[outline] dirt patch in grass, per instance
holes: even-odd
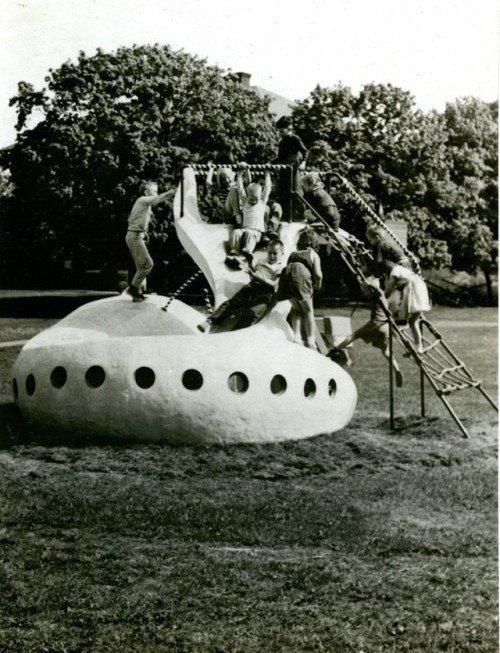
[[[13,426],[0,451],[0,646],[2,652],[194,653],[435,652],[492,653],[498,651],[497,588],[497,416],[477,392],[461,394],[458,407],[472,437],[464,440],[438,400],[427,396],[427,419],[421,419],[417,373],[404,361],[406,385],[396,396],[396,430],[389,430],[386,367],[378,351],[356,344],[352,372],[360,393],[356,416],[344,431],[297,442],[227,447],[85,446],[42,445],[36,434],[28,441],[21,440],[9,413],[9,369],[17,352],[0,351],[4,423]],[[496,388],[496,328],[475,327],[473,340],[466,328],[450,328],[446,335],[493,394]],[[464,313],[449,309],[438,314],[440,320],[456,324]],[[477,320],[493,321],[480,309]]]

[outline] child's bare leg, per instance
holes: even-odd
[[[396,387],[403,387],[403,375],[395,358],[393,356],[391,361],[389,346],[385,347],[387,348],[381,350],[384,357],[391,362],[395,373],[396,379]]]
[[[416,345],[417,352],[422,353],[423,349],[422,336],[419,323],[421,317],[421,313],[414,313],[408,316],[408,323],[413,336],[414,341]]]
[[[306,336],[307,344],[311,346],[316,346],[315,330],[314,315],[313,303],[311,298],[303,300],[298,300],[298,301],[302,315]]]
[[[338,345],[334,346],[334,349],[340,350],[345,348],[349,346],[355,339],[354,334],[352,334],[352,335],[346,338],[340,343]]]
[[[292,328],[294,335],[294,342],[298,343],[302,343],[301,326],[302,326],[301,313],[301,309],[299,304],[297,300],[291,298],[292,309],[290,317],[291,321]]]
[[[399,366],[395,358],[393,357],[392,359],[392,363],[393,369],[397,372],[400,370]],[[390,354],[388,346],[385,350],[381,350],[384,357],[388,360],[390,360]]]

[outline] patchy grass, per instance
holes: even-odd
[[[404,359],[405,387],[396,393],[396,432],[388,430],[387,364],[376,350],[356,342],[351,371],[360,395],[355,418],[343,432],[291,443],[226,447],[94,446],[41,446],[36,438],[29,442],[9,439],[0,453],[0,648],[2,652],[194,653],[433,652],[496,652],[498,648],[497,599],[497,473],[496,414],[476,390],[461,393],[454,404],[472,436],[465,441],[439,400],[426,391],[427,419],[420,419],[419,376]],[[497,341],[496,310],[435,309],[431,319],[451,345],[483,380],[485,389],[496,397]],[[17,340],[53,322],[48,321],[0,320],[1,340]],[[18,350],[0,350],[0,399],[7,410],[10,399],[10,369]],[[354,327],[366,320],[365,308],[353,314]]]

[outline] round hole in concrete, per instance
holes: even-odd
[[[57,389],[62,388],[65,384],[67,380],[67,373],[65,368],[61,366],[56,366],[52,371],[50,377],[50,381],[53,387]]]
[[[29,374],[26,379],[25,385],[27,394],[31,396],[35,393],[36,383],[35,378],[33,374]]]
[[[249,382],[248,377],[244,374],[240,372],[234,372],[229,376],[228,381],[228,385],[231,390],[236,393],[243,393],[247,391],[249,386]]]
[[[306,398],[311,399],[315,396],[316,392],[316,385],[313,379],[309,378],[305,381],[304,388],[304,394]]]
[[[90,388],[97,388],[103,385],[105,378],[105,370],[100,366],[96,365],[90,367],[85,374],[85,380],[87,384]]]
[[[197,390],[201,388],[203,384],[203,377],[199,371],[194,369],[187,369],[183,374],[182,378],[182,382],[185,388],[191,390]]]
[[[272,394],[283,395],[287,388],[287,382],[284,376],[277,374],[272,378],[270,386]]]
[[[155,382],[155,372],[151,368],[143,366],[139,368],[135,371],[134,376],[136,383],[140,388],[145,389],[152,387]]]
[[[334,379],[330,379],[328,385],[328,392],[330,397],[333,398],[336,396],[337,390],[337,385],[335,380]]]

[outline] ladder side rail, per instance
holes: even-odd
[[[341,238],[339,236],[328,223],[314,208],[306,199],[295,191],[292,193],[297,196],[300,201],[308,208],[315,217],[326,229],[326,234],[321,234],[325,237],[328,238],[330,242],[342,256],[344,262],[355,276],[360,277],[363,281],[367,280],[355,256],[346,242]],[[366,255],[372,260],[374,259],[367,251]],[[350,261],[346,260],[348,256],[351,260]]]
[[[476,382],[477,380],[468,369],[463,361],[460,360],[456,355],[450,348],[444,340],[441,335],[433,325],[427,320],[424,317],[420,322],[427,327],[435,337],[440,339],[442,345],[445,350],[453,359],[457,364],[461,364],[464,372],[470,379],[472,381]]]
[[[418,353],[409,339],[403,333],[397,324],[390,310],[380,301],[379,304],[388,319],[398,338],[405,348],[411,353],[414,360],[420,370],[430,383],[435,393],[440,399],[466,439],[470,437],[462,422],[446,398],[443,393],[443,389],[438,387],[432,375],[426,366],[425,362]],[[366,278],[358,262],[345,243],[343,243],[331,227],[303,197],[297,194],[301,201],[305,204],[327,229],[327,233],[332,243],[337,246],[343,260],[359,279],[366,281]],[[456,356],[449,347],[445,346],[446,350],[457,363],[463,363]],[[445,345],[441,335],[432,327],[431,333],[437,334],[438,343]],[[353,260],[349,262],[347,260],[347,253]],[[476,382],[471,375],[471,380]],[[426,324],[430,324],[426,319]],[[438,369],[443,369],[441,365]],[[470,385],[463,387],[470,387]]]
[[[417,259],[415,256],[393,233],[368,204],[357,192],[346,179],[339,174],[335,172],[334,175],[339,178],[341,182],[362,208],[365,209],[375,223],[388,233],[393,240],[398,244],[409,258],[412,263],[412,265],[419,276],[422,276],[421,268]]]

